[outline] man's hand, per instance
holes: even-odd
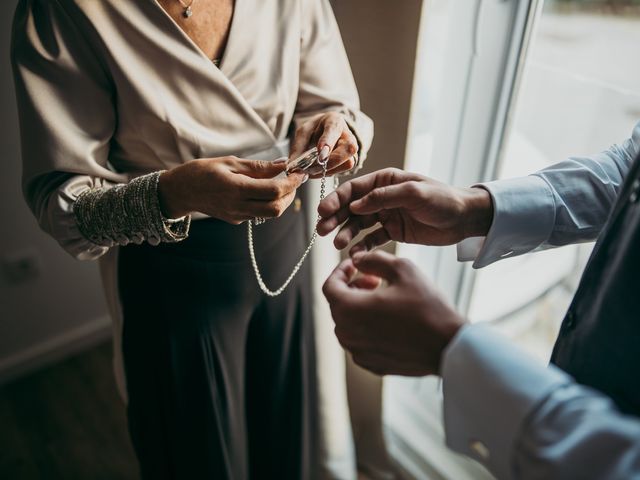
[[[321,202],[318,211],[323,218],[318,227],[319,235],[325,235],[342,225],[334,241],[336,248],[344,249],[359,232],[380,223],[380,227],[369,234],[351,249],[351,255],[364,250],[371,250],[392,240],[401,242],[440,246],[454,244],[468,237],[486,235],[490,227],[493,215],[493,207],[489,193],[481,188],[455,188],[415,173],[389,168],[372,173],[345,183]]]
[[[290,159],[296,158],[314,145],[320,153],[321,160],[328,158],[327,172],[329,176],[351,170],[355,167],[358,150],[358,143],[356,137],[351,131],[345,120],[343,115],[337,112],[329,112],[317,116],[307,121],[298,128],[295,134],[290,153]],[[313,178],[322,177],[322,173],[310,175]]]
[[[324,284],[323,291],[329,303],[336,326],[335,333],[343,347],[350,351],[357,364],[379,375],[392,374],[410,376],[421,376],[439,373],[442,352],[466,321],[443,299],[441,294],[423,277],[412,263],[381,251],[368,253],[360,252],[337,267]],[[381,280],[386,280],[386,286],[381,286]]]

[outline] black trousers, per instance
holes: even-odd
[[[315,356],[311,308],[309,267],[305,265],[283,295],[274,299],[266,297],[258,288],[248,257],[246,225],[234,226],[213,219],[194,221],[189,239],[177,244],[128,246],[121,249],[119,260],[119,287],[124,316],[123,349],[129,399],[128,412],[130,432],[144,479],[311,479],[317,457],[316,426]],[[290,209],[283,217],[254,228],[257,257],[267,283],[273,288],[282,284],[303,251],[307,239],[303,214]]]

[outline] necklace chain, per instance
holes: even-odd
[[[262,276],[256,259],[253,234],[253,221],[248,221],[248,241],[250,258],[257,282],[260,288],[264,294],[270,297],[276,297],[282,294],[297,274],[311,251],[318,237],[317,226],[321,219],[321,215],[318,215],[316,221],[314,229],[308,245],[301,257],[284,283],[276,290],[271,290],[266,284]],[[328,159],[323,162],[318,162],[322,165],[323,173],[321,180],[320,195],[320,201],[324,200],[326,189],[326,180]]]

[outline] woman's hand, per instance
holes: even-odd
[[[200,212],[236,225],[256,217],[271,218],[280,216],[293,201],[298,187],[306,181],[306,175],[299,173],[292,174],[287,177],[274,178],[286,169],[286,160],[280,160],[273,162],[258,160],[248,160],[230,156],[226,157],[194,160],[164,173],[159,178],[158,193],[163,214],[170,218],[177,218],[195,212]]]
[[[353,169],[356,165],[358,149],[357,139],[348,126],[342,114],[335,112],[330,112],[315,117],[300,126],[296,131],[289,157],[295,158],[314,146],[318,148],[321,160],[329,158],[327,175],[332,175]],[[318,174],[312,177],[316,178],[322,176]]]

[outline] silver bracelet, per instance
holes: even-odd
[[[189,232],[191,217],[189,216],[174,220],[165,218],[161,211],[157,188],[161,171],[134,178],[129,184],[119,184],[110,188],[99,187],[90,189],[79,195],[73,206],[74,213],[78,227],[82,235],[94,244],[102,246],[125,245],[131,242],[139,244],[146,241],[155,246],[161,242],[174,243],[186,239]]]

